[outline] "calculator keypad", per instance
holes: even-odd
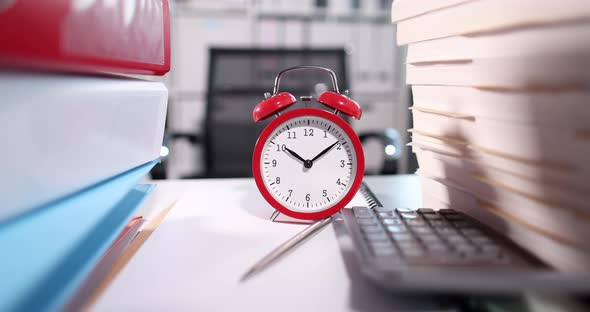
[[[435,210],[423,208],[417,210],[399,209],[392,210],[381,207],[377,207],[373,210],[363,207],[354,207],[353,211],[364,238],[374,256],[392,258],[418,264],[436,263],[457,264],[493,264],[498,265],[511,264],[518,260],[518,256],[490,233],[460,212],[450,209]]]

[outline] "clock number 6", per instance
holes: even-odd
[[[309,193],[305,195],[307,196],[305,198],[308,203],[310,200],[310,194]]]

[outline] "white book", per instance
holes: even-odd
[[[498,151],[518,157],[551,163],[557,166],[569,167],[578,166],[582,168],[590,168],[587,162],[587,155],[590,155],[590,140],[584,136],[584,132],[576,129],[567,129],[558,127],[536,126],[494,120],[483,118],[472,118],[472,116],[456,116],[437,111],[422,111],[415,108],[412,112],[415,129],[440,136],[458,139],[472,146]]]
[[[391,18],[393,23],[420,15],[426,14],[437,10],[453,6],[475,0],[424,0],[420,1],[410,0],[395,0],[392,5],[391,12]]]
[[[36,208],[150,161],[158,158],[161,150],[167,106],[167,90],[162,83],[120,77],[100,76],[81,76],[35,73],[1,72],[0,77],[0,117],[2,149],[0,156],[0,169],[2,176],[0,183],[0,221]]]
[[[463,3],[397,22],[397,41],[399,45],[445,37],[486,32],[510,30],[527,26],[534,26],[581,20],[590,16],[590,7],[586,0],[562,0],[558,1],[550,0],[480,0]]]
[[[585,217],[590,223],[590,210],[587,205],[590,195],[580,189],[567,188],[547,181],[543,179],[543,172],[538,172],[538,179],[531,179],[492,167],[493,164],[482,163],[471,161],[465,158],[446,155],[424,148],[418,147],[415,151],[421,169],[437,174],[437,176],[450,178],[488,200],[498,199],[499,190],[506,191],[505,198],[521,199],[530,206],[541,205],[545,207],[553,207],[557,209],[569,210],[573,213]]]
[[[556,56],[540,56],[505,58],[489,58],[469,60],[454,62],[406,64],[407,75],[406,84],[419,85],[467,86],[513,90],[529,90],[552,91],[579,89],[590,89],[590,72],[585,69],[590,68],[590,50],[583,54],[571,54]]]
[[[588,122],[590,118],[590,90],[567,90],[560,92],[537,92],[527,91],[513,92],[505,90],[493,90],[468,87],[446,86],[432,86],[418,85],[412,86],[413,104],[419,109],[428,109],[448,112],[452,114],[466,115],[475,118],[486,118],[517,123],[580,129],[590,129]]]
[[[590,49],[590,40],[584,40],[590,37],[590,25],[588,21],[576,23],[554,24],[531,28],[520,28],[509,31],[461,36],[455,36],[419,42],[408,45],[407,63],[455,61],[491,58],[507,58],[541,56],[555,56],[573,54],[587,54]]]
[[[585,193],[590,192],[590,186],[587,182],[590,178],[590,171],[575,167],[571,168],[564,168],[541,162],[522,158],[508,157],[508,155],[494,152],[490,150],[475,148],[464,143],[453,141],[443,137],[435,138],[424,133],[413,130],[412,135],[412,141],[411,146],[415,153],[420,149],[434,152],[438,155],[445,155],[464,159],[466,167],[474,168],[480,168],[482,164],[494,170],[505,172],[518,176],[524,179],[534,180],[539,182],[557,186],[571,190],[572,192]]]
[[[447,181],[421,174],[420,179],[424,195],[423,202],[431,207],[440,208],[450,208],[460,210],[506,236],[526,250],[560,271],[569,272],[587,272],[590,268],[590,253],[565,241],[560,237],[548,232],[529,220],[515,216],[512,212],[518,212],[518,206],[510,210],[485,202],[466,192],[461,188]]]

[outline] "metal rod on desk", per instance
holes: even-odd
[[[332,217],[329,217],[315,222],[285,242],[280,245],[256,263],[241,277],[240,282],[244,282],[251,277],[267,268],[274,262],[291,250],[306,239],[310,237],[315,233],[319,231],[332,222]]]

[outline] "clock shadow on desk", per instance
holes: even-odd
[[[244,187],[246,195],[240,200],[240,208],[252,216],[272,222],[270,218],[275,210],[262,196],[259,191],[253,180],[248,186]],[[281,213],[275,220],[274,223],[301,224],[310,224],[315,221],[303,220],[292,218]]]

